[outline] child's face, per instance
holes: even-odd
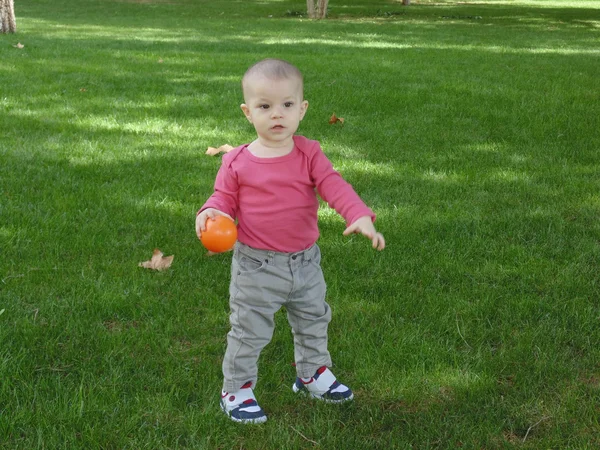
[[[267,147],[282,147],[288,145],[292,142],[292,138],[305,114],[308,104],[302,97],[302,85],[300,80],[294,78],[274,80],[259,76],[255,76],[246,82],[244,91],[245,103],[241,107],[248,120],[254,125],[260,141]]]

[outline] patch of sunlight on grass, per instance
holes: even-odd
[[[143,4],[158,4],[179,5],[185,5],[185,3],[183,2],[179,2],[171,0],[114,0],[121,3]]]
[[[600,54],[600,48],[596,49],[570,48],[556,48],[542,47],[514,48],[502,46],[489,46],[467,45],[436,45],[424,46],[416,45],[415,48],[429,49],[452,50],[477,51],[486,51],[491,53],[506,54],[549,54],[572,55],[580,54],[595,55]]]
[[[449,368],[443,369],[441,368],[433,373],[429,372],[426,377],[428,384],[433,388],[447,387],[465,389],[478,385],[486,384],[488,381],[485,377],[471,371],[461,369]]]
[[[137,134],[177,134],[180,136],[192,137],[192,133],[185,133],[180,125],[170,120],[153,118],[151,118],[141,121],[127,123],[122,126],[122,130]]]
[[[555,54],[570,55],[579,54],[596,55],[600,55],[600,48],[596,49],[571,49],[563,48],[559,49],[555,48],[533,48],[529,49],[519,49],[524,51],[509,52],[512,53],[519,53],[542,54]]]
[[[12,238],[15,234],[15,232],[5,227],[0,227],[0,239],[4,239],[8,240]]]
[[[419,215],[419,208],[414,205],[404,204],[400,204],[392,203],[389,208],[377,209],[377,216],[381,218],[382,217],[407,217],[411,218]]]
[[[589,195],[586,199],[582,201],[582,206],[587,206],[596,209],[600,210],[600,195],[596,194],[592,195]]]
[[[591,8],[595,9],[599,8],[597,0],[573,0],[575,1],[560,0],[486,0],[486,4],[513,6],[521,5],[530,7],[535,6],[543,8],[551,7],[570,8]],[[464,4],[469,4],[471,3],[481,5],[481,0],[471,2],[464,2]]]
[[[141,210],[146,210],[150,209],[163,211],[173,215],[180,215],[184,216],[189,214],[189,205],[185,205],[181,202],[172,200],[166,197],[159,199],[154,198],[130,199],[126,199],[119,195],[116,200],[122,203],[124,206],[128,204],[133,208]]]
[[[485,143],[480,143],[466,146],[466,151],[471,151],[483,153],[498,153],[501,149],[499,143],[494,143],[487,142]]]
[[[334,209],[329,207],[326,203],[322,203],[318,210],[318,217],[319,221],[322,221],[330,223],[343,223],[343,220]]]
[[[534,218],[544,218],[550,216],[552,216],[555,212],[553,208],[549,207],[543,207],[539,206],[528,212],[527,216]]]
[[[413,217],[418,209],[416,207],[408,205],[398,205],[394,204],[387,207],[378,206],[375,210],[378,220],[387,217]],[[345,226],[345,221],[334,209],[329,206],[326,202],[322,201],[318,210],[318,219],[320,223],[326,223],[330,225],[336,225]],[[339,232],[343,231],[343,227]]]
[[[394,166],[388,163],[374,163],[363,160],[344,160],[335,165],[336,170],[344,172],[351,172],[360,174],[386,175],[390,176],[396,174],[396,170]]]
[[[513,48],[502,46],[464,45],[433,44],[413,43],[400,43],[385,41],[359,41],[346,39],[342,40],[320,39],[309,38],[299,39],[287,39],[268,38],[259,43],[266,45],[295,45],[299,44],[314,45],[326,45],[350,48],[396,49],[445,50],[486,51],[491,53],[528,54],[561,54],[565,55],[584,54],[595,55],[600,54],[600,48],[596,49],[568,48],[550,48],[546,47],[534,48]]]
[[[176,43],[201,41],[205,43],[211,43],[218,44],[223,42],[223,37],[199,35],[198,30],[190,29],[179,29],[175,31],[168,29],[144,27],[146,28],[127,28],[124,33],[123,28],[117,26],[99,25],[79,25],[65,24],[48,20],[28,18],[24,20],[23,28],[28,29],[44,29],[45,33],[52,36],[53,38],[75,40],[87,40],[101,38],[106,38],[112,41],[138,41]],[[236,40],[250,39],[250,37],[236,37]]]
[[[424,173],[423,172],[422,178],[426,180],[440,182],[453,183],[460,182],[462,179],[458,174],[454,173],[449,173],[445,171],[437,171],[430,169]]]
[[[364,316],[374,315],[382,310],[385,306],[380,303],[375,302],[361,301],[350,301],[343,305],[344,314],[351,312],[356,313],[356,315],[361,316],[366,315]]]
[[[503,169],[495,172],[496,173],[491,174],[490,179],[495,180],[501,181],[516,182],[522,182],[531,183],[531,177],[523,172],[519,172],[512,170]]]
[[[367,48],[395,49],[414,48],[416,45],[389,42],[365,41],[365,42],[346,40],[317,39],[313,38],[293,39],[283,39],[269,38],[259,43],[266,45],[295,45],[299,44],[314,45],[325,45],[346,47]]]
[[[423,5],[452,6],[457,4],[464,5],[473,5],[480,6],[484,4],[489,5],[502,6],[500,5],[511,6],[521,6],[547,8],[557,8],[555,7],[564,8],[587,8],[598,9],[599,5],[597,0],[482,0],[465,0],[461,1],[453,0],[419,0],[419,4]],[[402,3],[402,0],[394,0],[395,3]]]
[[[510,156],[510,160],[514,163],[518,164],[522,164],[528,161],[529,158],[523,155],[515,154],[514,154]]]
[[[0,71],[7,73],[9,72],[13,73],[17,73],[18,71],[15,65],[8,65],[3,63],[2,67],[1,65],[0,67]],[[0,105],[2,104],[0,101]]]
[[[70,123],[86,130],[97,132],[107,131],[112,132],[116,131],[139,135],[162,135],[171,134],[178,138],[191,139],[207,138],[214,139],[222,137],[222,131],[204,122],[213,122],[215,126],[217,122],[212,119],[206,121],[194,119],[190,119],[185,122],[193,122],[193,126],[183,125],[170,119],[160,119],[152,116],[142,120],[123,122],[117,117],[102,115],[90,115],[83,117],[78,117]],[[35,111],[30,109],[20,109],[16,108],[11,110],[11,114],[18,119],[31,118],[47,122],[54,121],[48,117],[56,117],[57,112],[39,109]],[[59,112],[63,115],[73,112],[64,108]],[[137,105],[143,109],[145,105]],[[153,103],[145,106],[152,107]]]

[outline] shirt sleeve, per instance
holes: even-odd
[[[368,216],[374,221],[376,217],[374,213],[361,199],[350,184],[344,180],[342,176],[333,168],[332,164],[318,145],[312,156],[311,175],[319,194],[329,205],[344,218],[348,226],[361,217]]]
[[[238,208],[238,184],[237,179],[229,163],[224,159],[222,164],[217,174],[214,186],[214,191],[199,211],[198,214],[202,211],[208,208],[213,208],[230,215],[235,220]]]

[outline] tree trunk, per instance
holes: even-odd
[[[315,18],[315,5],[314,0],[307,0],[307,13],[309,18]]]
[[[0,0],[0,33],[16,33],[16,21],[14,11],[14,0]]]
[[[402,4],[405,5],[410,5],[410,0],[402,0]]]
[[[330,0],[318,0],[318,11],[319,19],[324,19],[327,15],[328,5],[328,1]]]
[[[328,2],[330,0],[307,0],[307,11],[309,18],[316,19],[323,19],[327,16]]]

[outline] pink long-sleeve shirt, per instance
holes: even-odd
[[[300,251],[311,247],[319,237],[317,214],[319,204],[315,188],[321,197],[344,218],[349,225],[361,217],[370,216],[375,221],[375,214],[369,209],[352,188],[333,167],[323,152],[318,142],[301,136],[294,136],[295,147],[288,155],[271,158],[256,157],[248,149],[248,144],[238,147],[224,155],[215,183],[214,192],[200,209],[214,208],[238,219],[238,240],[252,248],[289,253]]]

